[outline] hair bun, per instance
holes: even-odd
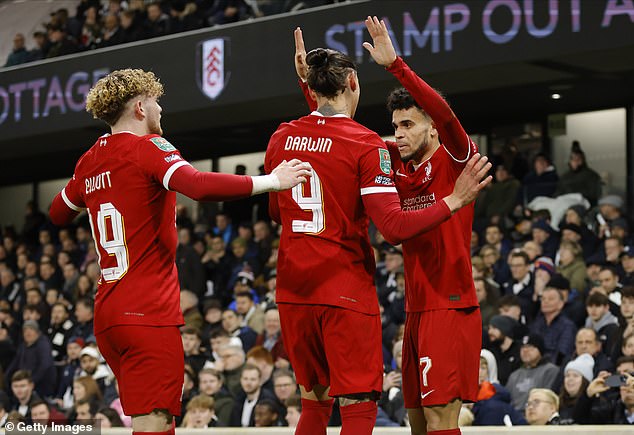
[[[322,48],[317,48],[319,49],[315,49],[308,53],[306,60],[309,67],[315,68],[319,68],[327,65],[328,61],[328,51]]]

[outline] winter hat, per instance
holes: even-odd
[[[545,352],[545,346],[543,338],[540,335],[536,334],[530,334],[528,335],[523,337],[522,341],[522,345],[531,345],[535,347],[539,350],[541,355],[543,356]]]
[[[588,382],[592,382],[593,378],[594,359],[590,354],[584,353],[568,363],[565,367],[564,374],[569,370],[573,370],[581,374]]]
[[[613,195],[609,195],[602,197],[604,198],[599,199],[598,204],[600,206],[605,205],[609,205],[614,207],[618,209],[622,209],[623,205],[623,200],[620,196],[612,194]]]
[[[534,265],[535,270],[540,270],[538,269],[544,270],[550,274],[552,276],[555,272],[555,267],[553,261],[548,257],[543,256],[536,259]]]
[[[548,287],[560,290],[570,290],[570,281],[562,275],[560,274],[556,274],[551,277],[551,278],[546,285],[547,289]]]
[[[494,327],[500,330],[504,336],[513,338],[514,332],[517,325],[517,321],[511,317],[503,315],[495,315],[490,319],[489,324]]]

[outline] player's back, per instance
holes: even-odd
[[[333,305],[368,313],[378,313],[378,305],[373,280],[375,266],[373,253],[368,236],[368,217],[363,205],[362,195],[383,191],[394,191],[388,153],[378,135],[347,117],[325,117],[313,114],[280,126],[269,142],[266,158],[266,166],[269,171],[282,161],[297,158],[310,163],[314,173],[306,184],[296,186],[293,190],[271,194],[271,212],[273,217],[281,223],[283,228],[279,253],[276,297],[279,302]]]
[[[155,135],[137,136],[131,133],[121,133],[101,137],[90,150],[83,155],[77,165],[74,177],[78,192],[88,210],[91,226],[99,255],[102,274],[95,303],[95,333],[114,325],[125,324],[174,325],[183,322],[179,308],[179,296],[177,275],[175,265],[176,232],[175,227],[175,193],[166,190],[159,178],[164,171],[164,167],[181,158],[177,151],[164,139]]]

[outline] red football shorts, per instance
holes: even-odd
[[[475,402],[477,397],[480,354],[482,339],[482,326],[479,308],[455,310],[441,310],[407,313],[403,340],[402,363],[403,395],[406,408],[417,408],[425,406],[445,405],[457,398],[465,402]]]
[[[129,416],[148,414],[155,409],[166,409],[172,415],[178,416],[181,412],[181,406],[184,366],[184,356],[181,335],[178,327],[174,326],[159,327],[135,325],[121,325],[109,328],[96,336],[98,346],[107,363],[113,371],[118,381],[119,393],[124,413]]]
[[[365,314],[350,310],[333,306],[292,304],[280,303],[279,308],[283,340],[299,384],[310,392],[316,384],[330,386],[329,395],[333,397],[357,393],[381,392],[382,388],[383,369],[381,335],[382,331],[380,316]]]

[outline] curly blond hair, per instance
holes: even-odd
[[[150,97],[159,97],[163,95],[163,86],[153,72],[147,72],[141,69],[123,69],[114,71],[99,80],[89,92],[86,99],[86,110],[93,115],[94,119],[99,119],[112,126],[119,120],[125,108],[126,103],[133,98],[142,95]]]

